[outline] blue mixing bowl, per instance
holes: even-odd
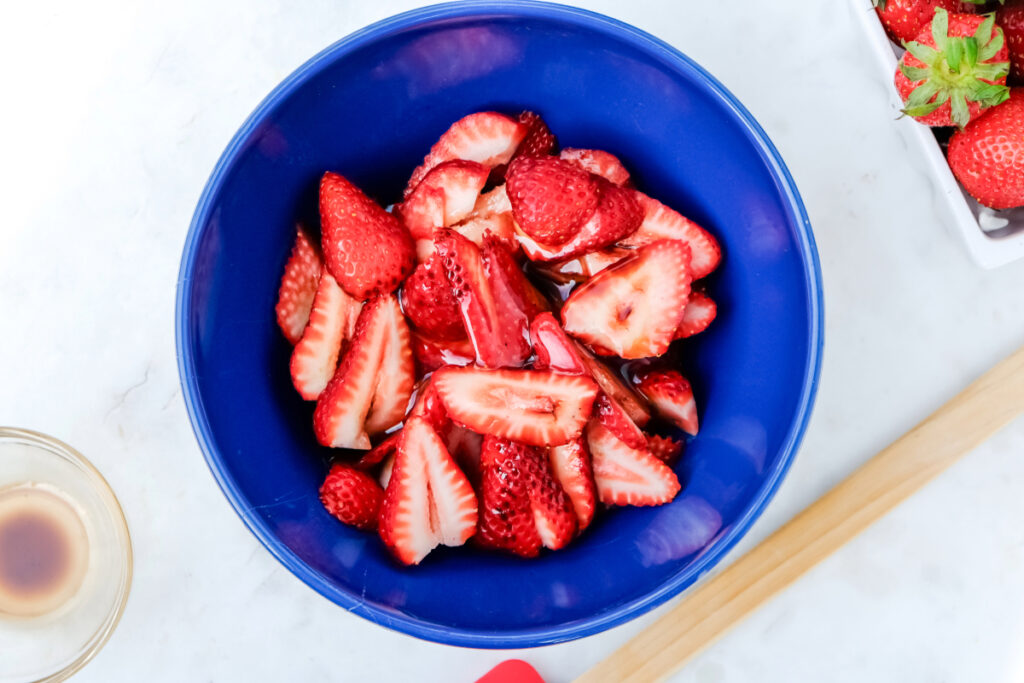
[[[752,525],[779,486],[808,422],[819,369],[823,329],[820,272],[809,222],[792,179],[761,127],[728,91],[685,55],[635,28],[589,12],[557,5],[507,1],[451,3],[402,14],[359,31],[321,52],[279,85],[241,127],[218,162],[200,199],[183,251],[175,323],[181,382],[194,430],[218,484],[249,528],[290,571],[335,603],[371,621],[418,637],[456,645],[499,648],[550,644],[592,634],[629,620],[674,596],[711,568]],[[723,243],[726,260],[707,285],[721,312],[709,331],[686,343],[682,370],[693,380],[703,424],[677,469],[685,488],[674,502],[663,507],[618,509],[604,515],[567,549],[530,560],[465,548],[436,550],[420,567],[405,568],[394,562],[376,537],[343,526],[327,514],[316,497],[330,453],[316,445],[311,424],[312,405],[302,402],[289,382],[289,347],[275,325],[273,311],[279,279],[299,218],[315,224],[317,181],[326,169],[340,172],[377,197],[396,200],[410,172],[449,123],[468,113],[484,109],[540,111],[564,146],[604,148],[620,156],[633,173],[637,186],[711,229]]]

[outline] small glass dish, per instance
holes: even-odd
[[[132,579],[132,547],[128,528],[121,506],[106,480],[87,459],[67,445],[51,437],[28,430],[0,427],[0,494],[28,492],[58,497],[77,514],[86,537],[87,554],[73,593],[57,607],[37,616],[21,616],[0,609],[0,683],[34,683],[64,681],[94,657],[110,638],[124,611]]]

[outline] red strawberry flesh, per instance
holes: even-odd
[[[699,424],[696,404],[691,386],[688,380],[675,370],[652,370],[638,376],[638,387],[641,392],[650,402],[661,416],[669,420],[688,434],[697,435]]]
[[[684,242],[690,247],[691,255],[690,267],[693,279],[703,278],[717,268],[722,258],[721,249],[714,237],[698,225],[656,200],[639,192],[634,192],[643,210],[643,219],[638,229],[629,237],[618,244],[622,247],[641,247],[662,239],[672,239]]]
[[[287,340],[294,345],[299,341],[308,322],[316,292],[318,288],[322,265],[318,247],[303,227],[297,225],[296,238],[282,277],[275,311],[278,323]]]
[[[377,528],[379,512],[384,496],[384,492],[376,480],[367,474],[348,465],[337,464],[332,467],[319,492],[321,502],[330,514],[345,524],[364,530],[372,530]]]
[[[651,506],[664,504],[674,499],[681,487],[674,472],[646,448],[641,450],[631,448],[616,437],[611,431],[596,421],[588,425],[586,433],[589,448],[591,453],[594,477],[599,499],[603,503],[611,505]]]

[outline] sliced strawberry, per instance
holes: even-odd
[[[534,368],[540,370],[550,370],[569,375],[590,375],[589,367],[584,361],[578,346],[565,332],[551,313],[545,312],[534,318],[530,328],[530,335],[535,355]]]
[[[560,283],[575,282],[583,282],[605,269],[617,263],[634,252],[629,249],[613,247],[584,254],[574,259],[542,266],[541,270],[547,276]]]
[[[514,158],[523,157],[537,157],[552,154],[557,145],[557,140],[539,114],[531,111],[523,111],[518,117],[518,121],[527,127],[527,133],[516,150]]]
[[[398,560],[408,565],[417,564],[437,545],[459,546],[465,543],[475,532],[478,515],[477,501],[470,483],[451,457],[437,432],[422,417],[412,417],[405,425],[393,465],[379,518],[379,532],[382,539]]]
[[[404,312],[418,331],[431,338],[440,341],[454,341],[466,338],[466,331],[463,324],[458,303],[455,299],[447,279],[441,259],[436,255],[432,255],[429,259],[419,264],[404,284],[401,293],[401,300]]]
[[[509,550],[524,557],[536,557],[541,546],[554,550],[564,547],[572,538],[577,528],[577,521],[571,500],[555,478],[548,458],[539,450],[528,445],[491,436],[485,436],[481,456],[482,479],[481,484],[481,513],[479,521],[479,540],[485,546]]]
[[[495,213],[484,216],[473,216],[457,224],[453,225],[451,229],[467,238],[475,244],[481,246],[487,237],[491,236],[501,241],[509,248],[518,251],[518,242],[516,238],[514,223],[511,213]]]
[[[471,213],[488,177],[489,168],[473,161],[454,159],[439,164],[428,172],[407,199],[396,208],[408,230],[415,239],[430,238],[435,228],[450,226],[464,219]]]
[[[678,479],[673,471],[647,449],[640,450],[631,448],[616,437],[611,431],[595,420],[589,423],[586,430],[586,436],[592,459],[594,477],[600,501],[606,504],[617,505],[651,506],[664,504],[672,500],[681,488]]]
[[[601,150],[568,148],[561,151],[560,157],[577,165],[584,170],[604,178],[615,185],[622,186],[626,185],[630,179],[630,175],[621,162],[615,155]]]
[[[450,423],[444,436],[448,450],[459,467],[475,487],[479,485],[481,477],[481,453],[483,436],[456,424]]]
[[[326,446],[370,450],[370,440],[364,424],[374,399],[383,355],[382,350],[391,336],[391,315],[387,298],[377,298],[366,303],[359,314],[354,337],[340,364],[320,396],[314,414],[314,430],[320,443]]]
[[[511,213],[511,203],[508,197],[506,185],[502,184],[497,186],[488,192],[480,195],[477,200],[471,215],[476,216],[487,216],[498,214]]]
[[[573,292],[563,306],[562,320],[565,331],[584,342],[610,350],[621,358],[632,359],[662,355],[668,348],[682,319],[690,288],[689,250],[685,243],[674,240],[663,240],[638,249],[634,255],[603,271]]]
[[[647,440],[645,436],[617,402],[601,391],[594,405],[594,415],[602,425],[608,429],[618,438],[631,448],[638,449],[643,449],[647,447]]]
[[[413,332],[412,339],[412,351],[421,375],[429,373],[447,365],[463,366],[473,363],[476,358],[476,352],[471,342],[467,339],[456,341],[437,341]]]
[[[360,457],[352,466],[357,469],[363,471],[367,471],[371,470],[392,456],[396,452],[401,433],[401,429],[391,434],[386,439]]]
[[[380,352],[382,354],[373,401],[365,423],[366,432],[371,436],[382,433],[401,422],[405,415],[415,385],[415,370],[409,329],[395,296],[385,298],[387,317],[386,323],[387,329],[386,341]]]
[[[600,202],[596,211],[568,242],[558,247],[548,247],[537,241],[521,230],[517,230],[517,238],[529,258],[534,261],[562,261],[589,252],[596,251],[620,241],[635,232],[640,225],[643,218],[643,211],[632,190],[616,186],[598,177],[598,184],[601,189]]]
[[[638,388],[660,415],[674,423],[685,432],[691,435],[697,435],[699,423],[696,404],[691,386],[688,380],[675,370],[650,370],[638,376]]]
[[[388,213],[365,195],[360,189],[340,175],[329,172],[322,177],[320,188],[320,210],[323,238],[322,246],[327,267],[348,294],[361,301],[374,294],[387,294],[393,291],[412,270],[415,264],[415,250],[412,238],[396,217]]]
[[[597,500],[590,455],[585,438],[581,436],[563,445],[551,447],[548,451],[553,473],[572,502],[578,521],[578,529],[581,533],[590,523],[594,516]]]
[[[675,339],[691,337],[705,330],[717,316],[717,305],[712,299],[702,292],[698,291],[692,291],[687,302],[681,322],[675,333]]]
[[[377,528],[379,512],[384,496],[384,491],[373,477],[349,465],[335,464],[331,469],[319,491],[320,500],[329,513],[343,523],[364,530],[372,530]]]
[[[433,146],[421,165],[414,171],[405,192],[407,197],[432,168],[445,161],[459,159],[481,163],[489,168],[508,163],[527,132],[527,126],[507,116],[494,112],[478,112],[459,119],[449,128]]]
[[[636,197],[643,208],[644,216],[640,227],[629,237],[619,242],[619,246],[628,247],[641,247],[659,240],[670,239],[682,241],[689,245],[691,252],[691,267],[693,279],[700,279],[715,270],[722,258],[721,248],[713,236],[698,225],[656,200],[639,192],[635,192]]]
[[[553,247],[569,241],[594,214],[601,199],[600,187],[592,175],[575,164],[555,157],[520,157],[510,164],[507,175],[506,188],[516,223],[523,232],[541,244]]]
[[[322,263],[318,247],[302,226],[297,226],[297,235],[282,277],[275,312],[279,326],[290,343],[296,344],[302,336],[309,319],[320,278]]]
[[[430,378],[422,381],[418,389],[416,400],[407,418],[422,417],[440,434],[446,433],[451,425],[450,421],[434,385]]]
[[[551,304],[534,286],[527,278],[504,241],[490,235],[484,238],[481,252],[488,278],[497,298],[511,301],[529,319],[550,309]]]
[[[528,322],[525,314],[521,311],[505,289],[496,286],[489,277],[480,249],[467,239],[449,230],[437,232],[436,252],[441,259],[454,296],[459,305],[464,325],[474,346],[478,363],[487,367],[521,366],[529,355]]]
[[[346,294],[324,267],[321,275],[307,326],[293,350],[290,362],[290,370],[293,383],[300,395],[306,400],[316,400],[324,390],[335,371],[343,341],[352,337],[362,304]]]
[[[650,419],[650,413],[645,405],[645,401],[631,388],[627,385],[618,371],[610,368],[591,354],[584,348],[577,346],[585,363],[589,369],[590,375],[604,392],[614,399],[624,410],[633,422],[641,427],[645,426]]]
[[[647,438],[647,447],[654,456],[671,467],[677,462],[683,451],[683,443],[669,438],[656,435],[649,435]]]
[[[533,450],[530,446],[486,435],[483,442],[481,458],[480,513],[478,525],[477,541],[486,547],[505,549],[523,557],[535,557],[539,552],[542,543],[534,517],[529,495],[527,479],[519,464],[520,457],[529,457]]]
[[[437,371],[432,379],[448,414],[453,420],[474,431],[539,446],[557,445],[565,443],[579,435],[589,415],[599,387],[589,378],[532,370],[489,370],[473,367],[448,367]]]

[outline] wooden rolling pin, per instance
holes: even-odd
[[[684,598],[676,607],[578,679],[576,683],[646,683],[664,680],[747,615],[790,584],[1024,411],[1024,347],[1020,348],[972,384],[745,555]]]

